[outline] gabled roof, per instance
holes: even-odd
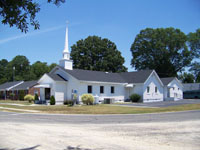
[[[13,82],[7,82],[3,84],[0,85],[0,90],[8,90],[8,89],[21,83],[22,82],[24,81],[15,81]]]
[[[55,81],[67,81],[67,80],[63,78],[63,77],[58,74],[47,74],[49,77]]]
[[[153,71],[154,70],[140,70],[142,71],[130,72],[119,73],[122,78],[128,83],[144,83],[146,81]]]
[[[24,82],[21,84],[11,89],[14,90],[26,90],[32,87],[37,84],[37,81],[28,81]]]
[[[72,70],[64,70],[68,73],[74,77],[79,80],[86,81],[90,81],[105,82],[109,82],[122,83],[126,83],[126,81],[117,73],[111,73],[99,71],[94,71],[78,69],[74,69]]]
[[[131,72],[118,73],[114,73],[99,71],[84,70],[80,69],[67,70],[59,66],[57,66],[72,76],[79,80],[86,81],[106,82],[119,83],[144,83],[148,78],[153,71],[154,70],[147,70]],[[52,73],[54,72],[52,69]]]
[[[175,77],[168,77],[166,78],[160,78],[164,85],[168,85],[171,81],[175,79]]]

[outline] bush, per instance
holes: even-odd
[[[0,99],[3,99],[4,97],[4,96],[3,92],[0,92]]]
[[[94,99],[93,95],[89,94],[83,94],[81,97],[81,99],[83,103],[84,104],[89,105],[93,105],[94,101]]]
[[[55,103],[55,97],[52,95],[50,98],[50,105],[55,105],[56,101]]]
[[[141,96],[137,94],[132,94],[130,97],[131,101],[134,102],[139,102],[139,101],[141,98]]]
[[[39,100],[38,94],[35,94],[34,99],[35,100]]]
[[[20,90],[19,93],[19,100],[24,100],[25,94],[26,93],[22,90]]]
[[[65,105],[72,106],[74,105],[74,101],[72,100],[64,100],[63,104]]]
[[[30,104],[33,100],[34,102],[34,96],[33,96],[29,94],[28,94],[24,97],[24,101],[25,100],[29,101]]]
[[[10,95],[10,99],[14,100],[15,94],[14,93],[10,93],[9,97]]]
[[[73,100],[77,100],[77,94],[73,94]]]

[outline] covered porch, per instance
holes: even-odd
[[[43,103],[41,104],[46,103],[48,103],[50,100],[51,95],[52,91],[52,89],[50,84],[40,84],[33,87],[35,88],[39,88],[40,92],[39,101],[41,101],[37,103]]]

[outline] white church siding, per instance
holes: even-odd
[[[133,87],[129,87],[125,88],[125,95],[126,95],[125,99],[129,99],[132,94],[138,94],[142,97],[140,98],[143,99],[143,84],[141,83],[139,84],[133,84]]]
[[[154,102],[163,101],[163,86],[161,82],[155,72],[154,71],[144,84],[143,89],[143,102]],[[148,86],[149,88],[149,93],[147,90]],[[157,87],[157,91],[156,93],[156,89]]]
[[[164,95],[165,93],[165,100],[176,100],[174,101],[178,100],[183,99],[183,89],[182,85],[179,85],[181,84],[177,81],[178,80],[174,78],[174,80],[173,80],[166,86],[165,87],[164,91],[165,89]]]
[[[120,101],[124,101],[125,97],[124,94],[125,96],[125,91],[124,86],[123,84],[115,83],[98,82],[94,82],[90,81],[91,82],[84,81],[80,81],[79,90],[79,100],[81,99],[81,95],[88,93],[88,89],[89,84],[91,87],[92,85],[92,93],[90,93],[88,94],[92,94],[93,96],[98,98],[101,102],[106,98],[114,99],[114,102]],[[100,93],[100,86],[103,86],[104,88],[104,93]],[[111,93],[111,89],[112,85],[114,88],[114,93]]]
[[[67,80],[66,87],[66,92],[65,90],[66,95],[65,100],[71,100],[72,98],[72,93],[73,91],[77,91],[78,92],[76,93],[78,97],[80,95],[79,90],[79,85],[80,87],[79,83],[81,82],[69,74],[62,70],[58,68],[54,68],[56,69],[55,74],[59,74],[60,75]]]
[[[46,74],[44,74],[38,82],[39,85],[49,85],[50,90],[51,89],[50,93],[52,94],[50,95],[54,95],[54,93],[53,87],[54,81]],[[40,100],[45,100],[45,87],[41,87],[40,90]]]
[[[64,101],[67,97],[67,92],[66,94],[67,88],[67,83],[65,82],[56,81],[55,83],[54,81],[53,88],[52,88],[54,92],[53,96],[54,95],[55,96],[56,104],[63,104]]]

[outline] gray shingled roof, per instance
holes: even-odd
[[[140,70],[142,71],[130,72],[119,73],[122,78],[128,83],[144,83],[153,71],[154,70]]]
[[[100,71],[94,71],[78,69],[75,69],[71,70],[64,70],[68,73],[74,77],[79,80],[88,81],[106,82],[113,82],[122,83],[126,83],[126,81],[117,73],[108,73]]]
[[[79,80],[88,81],[106,82],[123,83],[144,83],[152,72],[154,70],[146,70],[133,72],[115,73],[108,73],[100,71],[96,71],[86,70],[79,69],[67,70],[59,66],[58,67],[62,69],[74,77]]]
[[[63,78],[63,77],[58,74],[46,74],[55,81],[67,81],[67,80]]]
[[[32,87],[37,84],[37,81],[27,81],[11,89],[14,90],[26,90]]]
[[[183,91],[191,91],[200,90],[200,83],[187,83],[183,84]]]
[[[5,90],[15,85],[20,83],[21,82],[23,81],[15,81],[13,82],[7,82],[3,84],[0,85],[0,90]]]
[[[170,77],[166,78],[160,78],[162,82],[164,85],[168,85],[171,81],[175,79],[175,77]]]

